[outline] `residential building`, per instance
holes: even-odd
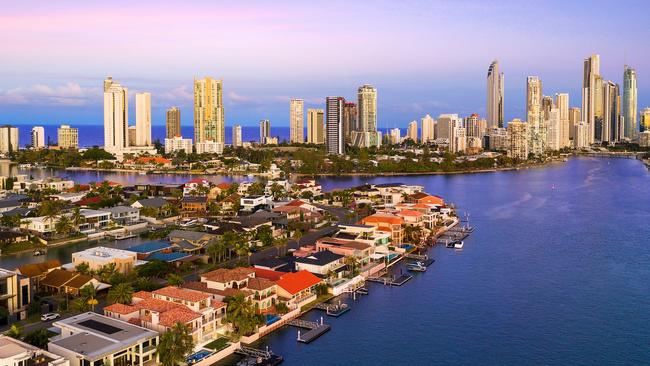
[[[59,335],[51,338],[48,347],[49,352],[63,357],[69,361],[71,366],[112,365],[132,365],[151,366],[159,364],[156,352],[156,347],[158,343],[158,332],[154,331],[119,320],[110,318],[93,312],[86,312],[54,322],[53,326],[59,329]]]
[[[526,106],[527,124],[528,122],[527,131],[529,134],[527,140],[529,144],[528,152],[538,155],[542,155],[546,149],[547,133],[546,125],[543,120],[542,107],[542,83],[540,78],[536,76],[529,76],[527,79],[527,100]],[[511,135],[511,141],[513,141],[513,137]]]
[[[0,126],[0,152],[5,154],[18,151],[19,149],[19,132],[18,128],[10,125],[6,125],[4,126]]]
[[[343,134],[344,142],[348,144],[352,144],[352,132],[357,131],[361,128],[358,122],[358,108],[356,103],[350,102],[345,102],[343,109]]]
[[[109,76],[104,81],[104,149],[110,153],[121,153],[129,146],[128,139],[128,92],[127,88],[122,86],[116,82]]]
[[[183,138],[180,136],[175,136],[171,138],[167,138],[164,140],[165,152],[167,154],[173,153],[179,151],[183,151],[187,154],[191,154],[193,150],[192,149],[192,139],[188,138]]]
[[[178,136],[182,136],[181,125],[181,110],[177,107],[172,107],[166,111],[166,138],[170,139]]]
[[[96,279],[88,275],[84,275],[76,272],[69,271],[62,269],[53,269],[46,274],[39,282],[39,290],[51,294],[58,294],[62,293],[67,294],[78,295],[80,291],[84,286],[91,285],[97,289],[101,286],[104,290],[107,285],[100,285],[100,282]]]
[[[596,90],[597,88],[597,84],[600,83],[600,59],[598,54],[593,54],[584,60],[582,91],[582,104],[580,121],[585,122],[588,128],[588,144],[594,143],[596,132],[596,117],[597,109],[596,104],[598,103]]]
[[[577,107],[571,107],[569,110],[569,123],[570,127],[569,134],[571,140],[575,140],[575,135],[576,125],[582,121],[581,118],[581,109]]]
[[[212,141],[210,140],[206,140],[204,141],[195,143],[196,154],[219,154],[219,155],[223,154],[224,145],[223,142]]]
[[[196,145],[208,141],[225,144],[225,123],[224,108],[222,96],[223,92],[223,87],[222,80],[217,80],[210,77],[205,77],[204,79],[194,79],[194,130],[195,136],[194,141]]]
[[[276,281],[277,287],[277,293],[278,297],[285,300],[290,308],[298,308],[315,300],[317,297],[315,289],[322,281],[321,279],[308,271],[304,270],[290,273],[282,274],[279,280]]]
[[[208,198],[205,196],[186,196],[181,199],[181,209],[183,217],[203,217],[207,214],[207,210]]]
[[[590,146],[590,125],[585,122],[580,122],[575,125],[575,129],[574,136],[575,134],[574,143],[574,148],[578,149],[587,148]]]
[[[630,140],[636,137],[637,129],[637,85],[636,70],[626,65],[624,67],[623,99],[622,108],[623,119],[625,126],[625,133],[624,137]]]
[[[491,128],[500,127],[500,128],[504,127],[504,74],[499,72],[499,65],[497,60],[494,60],[489,67],[487,75],[487,127]]]
[[[404,221],[401,217],[388,213],[383,213],[379,212],[361,219],[361,223],[365,225],[370,225],[376,227],[378,231],[388,233],[390,234],[392,243],[397,244],[401,244],[403,240],[404,234],[403,227]]]
[[[345,101],[344,97],[326,97],[326,130],[327,152],[331,155],[343,155],[345,152],[345,144],[343,132],[343,122],[342,120]]]
[[[559,116],[560,131],[559,134],[559,149],[570,147],[570,138],[572,126],[570,122],[569,97],[569,93],[559,93],[555,95],[555,104],[558,110]]]
[[[468,137],[475,137],[481,139],[486,135],[487,131],[487,121],[479,118],[481,117],[475,113],[464,119],[464,126],[466,129],[466,133]]]
[[[0,268],[0,306],[7,310],[10,319],[16,319],[21,320],[27,318],[27,305],[31,302],[32,296],[30,281],[28,277],[21,275],[16,272]]]
[[[362,132],[377,132],[377,89],[371,85],[366,84],[359,87],[357,92],[358,100],[358,126],[357,131]],[[370,141],[368,146],[374,146],[380,143],[376,141]],[[369,134],[372,137],[374,135],[376,139],[376,134]]]
[[[412,140],[410,141],[417,142],[418,140],[418,126],[417,121],[414,120],[409,123],[406,138]]]
[[[129,225],[137,223],[141,221],[139,209],[128,206],[113,206],[115,207],[103,208],[102,211],[106,211],[111,213],[111,219],[115,222],[121,225]]]
[[[401,143],[401,132],[399,128],[394,128],[390,130],[390,134],[388,137],[391,144],[397,144]]]
[[[529,145],[528,138],[530,137],[530,133],[528,132],[529,124],[515,118],[513,121],[508,122],[507,129],[509,138],[508,151],[508,156],[512,158],[523,160],[527,160],[529,153]]]
[[[426,144],[434,141],[436,137],[435,133],[436,121],[428,114],[421,119],[421,143]]]
[[[36,149],[40,149],[45,147],[45,132],[44,127],[40,126],[34,126],[31,131],[31,144],[32,148]]]
[[[303,257],[299,257],[295,258],[295,267],[297,271],[305,270],[310,272],[321,278],[336,277],[340,277],[345,266],[345,256],[338,254],[336,254],[329,250],[324,249]]]
[[[133,126],[128,126],[127,132],[128,136],[128,142],[129,146],[136,146],[137,144],[137,127],[132,125]]]
[[[240,147],[243,145],[242,136],[242,126],[238,124],[232,126],[232,146],[235,147]]]
[[[262,144],[267,144],[270,137],[270,128],[271,130],[270,120],[266,119],[260,121],[260,136],[259,143]]]
[[[98,271],[104,267],[112,263],[114,264],[117,271],[124,274],[130,273],[134,268],[137,261],[137,257],[136,253],[124,250],[99,246],[100,247],[89,248],[79,252],[72,253],[72,263],[75,268],[80,264],[84,264],[88,265],[89,269],[94,271]]]
[[[57,130],[57,143],[60,148],[65,149],[78,149],[78,128],[72,128],[68,125],[61,125]]]
[[[290,143],[304,143],[304,101],[301,99],[290,99],[290,111],[289,115],[290,125]]]
[[[601,121],[602,121],[600,142],[614,143],[623,139],[620,133],[623,128],[620,124],[620,97],[619,86],[611,81],[603,82],[603,111]]]
[[[455,129],[462,126],[462,119],[456,114],[441,114],[438,118],[436,125],[435,132],[435,139],[445,139],[449,140],[450,145],[454,143],[451,140]]]
[[[548,125],[547,136],[547,149],[553,151],[559,150],[562,148],[561,143],[561,126],[559,108],[552,108],[548,114],[548,119],[544,122]]]
[[[641,132],[646,131],[650,131],[650,108],[646,107],[641,111],[640,116],[639,122],[640,130]]]
[[[646,130],[639,133],[639,146],[642,147],[650,147],[650,130]]]
[[[136,110],[136,146],[148,146],[152,145],[151,130],[151,94],[147,92],[135,94]]]
[[[61,356],[52,353],[16,339],[5,335],[0,335],[0,365],[7,366],[70,366],[69,361]]]
[[[324,109],[313,109],[311,108],[307,110],[307,142],[313,144],[322,144],[325,142],[324,121]]]
[[[78,227],[80,231],[95,231],[106,228],[111,222],[111,213],[107,211],[82,208],[80,209],[80,213],[83,218],[82,223],[80,223]]]

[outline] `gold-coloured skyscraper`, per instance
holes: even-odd
[[[222,80],[214,79],[210,77],[206,77],[202,79],[194,79],[194,129],[195,143],[199,143],[207,141],[214,141],[220,143],[225,143],[225,120],[223,102],[222,96],[223,92]]]

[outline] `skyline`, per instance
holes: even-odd
[[[407,6],[385,2],[367,10],[363,4],[349,4],[333,24],[308,16],[312,11],[326,16],[332,12],[322,5],[288,3],[243,5],[197,3],[190,7],[171,6],[168,1],[153,9],[147,9],[148,2],[123,6],[120,15],[99,5],[63,2],[58,6],[42,2],[37,11],[25,6],[10,4],[0,19],[4,66],[0,80],[0,123],[40,125],[67,123],[75,125],[102,124],[101,80],[110,75],[129,88],[131,100],[137,92],[151,92],[152,125],[164,125],[167,108],[179,105],[184,126],[192,123],[192,81],[207,76],[223,80],[226,125],[255,126],[262,119],[270,119],[275,126],[289,126],[288,102],[292,98],[304,99],[306,108],[325,108],[325,96],[340,95],[352,101],[359,85],[371,84],[378,89],[378,129],[401,127],[428,114],[435,115],[447,113],[487,115],[485,82],[488,66],[496,58],[505,77],[505,122],[517,118],[525,119],[526,76],[537,75],[544,81],[545,94],[570,93],[570,106],[580,106],[583,59],[594,53],[600,54],[602,77],[622,85],[624,64],[635,68],[639,77],[638,110],[650,105],[650,92],[643,79],[650,71],[642,62],[650,52],[640,45],[648,30],[641,25],[643,3],[629,2],[623,6],[596,2],[587,10],[579,5],[550,2],[544,6],[544,21],[517,16],[540,8],[532,2],[493,4],[486,2],[411,2]],[[228,17],[207,28],[193,21],[214,12]],[[191,50],[206,41],[217,44],[203,57],[189,57]],[[589,17],[602,12],[612,15],[606,26]],[[111,15],[114,26],[102,27],[95,19]],[[133,19],[145,9],[151,16],[139,25]],[[333,46],[326,41],[343,35],[344,45]],[[354,44],[363,44],[365,57],[357,57]],[[587,35],[574,31],[598,23]],[[159,57],[173,47],[176,57]],[[520,32],[539,25],[541,32]],[[290,18],[283,13],[289,6],[294,13]],[[133,99],[128,113],[135,116]],[[55,16],[54,21],[42,22],[42,18]],[[291,57],[291,50],[305,56]],[[369,18],[357,18],[362,12]],[[225,34],[235,36],[213,38]]]

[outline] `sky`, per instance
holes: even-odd
[[[271,119],[273,126],[288,125],[289,98],[303,98],[307,107],[323,107],[325,96],[334,95],[355,101],[357,87],[370,83],[378,89],[378,124],[379,128],[406,127],[409,121],[431,114],[452,113],[486,115],[486,73],[491,60],[498,59],[501,71],[505,73],[505,118],[524,118],[526,75],[538,75],[542,78],[544,95],[569,92],[571,106],[579,106],[583,59],[593,53],[601,54],[601,76],[622,85],[623,67],[626,63],[637,69],[639,109],[650,105],[650,61],[648,14],[650,3],[639,1],[527,1],[388,1],[384,0],[348,1],[120,1],[103,2],[58,0],[3,2],[0,20],[0,124],[103,124],[102,81],[108,74],[129,89],[131,125],[135,121],[134,92],[151,91],[153,124],[164,125],[166,108],[180,106],[183,125],[192,125],[192,84],[195,77],[210,76],[223,79],[226,124],[256,125],[260,119]]]

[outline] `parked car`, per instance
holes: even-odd
[[[57,319],[61,317],[62,316],[58,313],[46,313],[41,316],[41,321],[48,321]]]

